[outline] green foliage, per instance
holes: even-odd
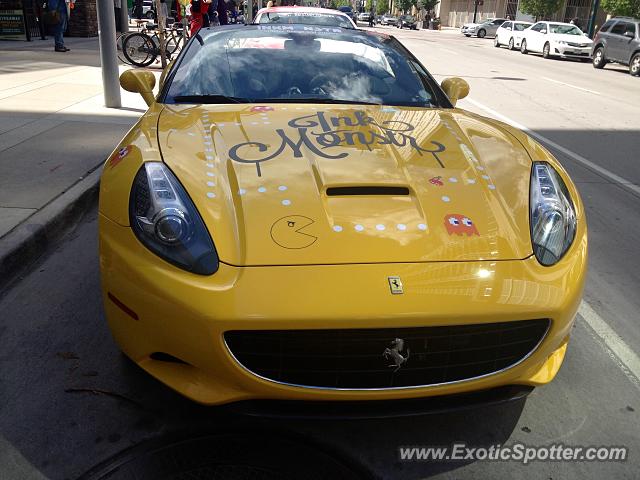
[[[388,2],[384,0],[377,0],[377,7],[376,14],[379,15],[383,15],[387,13],[388,7]]]
[[[604,11],[610,14],[620,16],[629,16],[637,18],[640,18],[640,0],[601,0],[600,5]]]
[[[396,3],[397,8],[403,12],[410,12],[412,6],[416,5],[417,1],[415,0],[398,0],[394,3]]]
[[[548,17],[558,10],[562,1],[563,0],[520,0],[520,8],[523,13],[531,15],[535,17],[536,21]]]
[[[440,4],[440,0],[420,0],[418,3],[420,4],[422,8],[424,8],[427,12],[432,11],[433,11],[435,7],[439,2]]]

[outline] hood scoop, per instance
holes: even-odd
[[[330,187],[326,189],[326,195],[329,196],[406,196],[410,195],[410,191],[408,187],[394,186],[344,186],[340,187]]]

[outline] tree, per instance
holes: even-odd
[[[416,0],[396,0],[396,7],[403,12],[410,10],[412,6],[416,5]]]
[[[628,16],[638,18],[640,17],[640,0],[601,0],[600,5],[604,11],[612,15],[623,16]]]
[[[548,17],[557,11],[560,7],[562,0],[520,0],[520,8],[523,13],[531,15],[535,17],[536,21]]]
[[[418,8],[423,8],[428,12],[433,11],[435,7],[439,2],[440,4],[440,0],[420,0],[418,3]]]
[[[387,1],[383,0],[378,0],[377,3],[377,7],[376,14],[379,15],[383,15],[387,12],[388,8],[388,4]]]

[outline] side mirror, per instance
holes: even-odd
[[[545,30],[540,30],[540,34],[541,33],[545,35],[547,34],[547,31]]]
[[[156,82],[155,75],[150,71],[134,69],[131,69],[124,72],[120,75],[120,84],[123,89],[130,92],[139,93],[143,98],[148,106],[149,106],[155,102],[155,98],[153,92]]]
[[[624,36],[632,39],[635,38],[634,32],[629,31],[625,31]]]
[[[464,79],[457,77],[451,77],[444,80],[441,84],[442,88],[454,107],[458,100],[465,98],[469,93],[470,89],[469,85]]]

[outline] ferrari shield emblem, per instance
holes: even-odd
[[[387,278],[389,283],[391,293],[394,294],[403,294],[403,285],[401,280],[400,277],[396,276],[391,276]]]

